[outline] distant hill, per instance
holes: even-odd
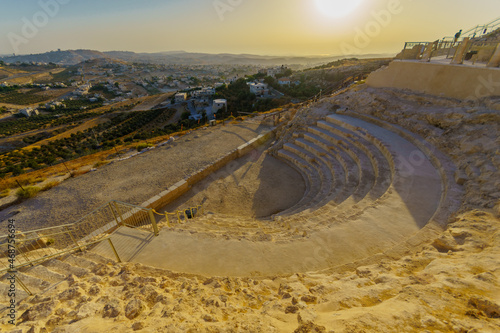
[[[120,51],[102,52],[91,50],[69,50],[65,51],[52,51],[48,53],[13,56],[6,56],[0,58],[7,63],[24,62],[41,62],[48,63],[50,62],[61,65],[74,65],[87,60],[94,59],[115,59],[130,62],[136,62],[160,64],[203,65],[216,65],[220,64],[237,65],[259,65],[263,66],[288,65],[306,65],[310,66],[327,63],[338,59],[354,57],[361,58],[391,57],[394,55],[364,55],[358,56],[354,55],[338,56],[312,56],[308,57],[304,56],[266,56],[246,54],[229,54],[225,53],[219,54],[197,53],[193,53],[182,51],[177,51],[154,53],[137,53],[125,51]]]
[[[66,51],[53,51],[45,53],[40,54],[36,54],[13,56],[7,56],[0,58],[7,63],[26,62],[36,62],[49,63],[51,62],[60,65],[75,65],[90,59],[105,58],[109,57],[99,51],[89,50],[68,50]]]
[[[325,63],[343,58],[353,56],[267,56],[247,54],[231,54],[225,53],[219,54],[197,53],[193,53],[181,51],[154,53],[138,53],[113,51],[104,53],[112,58],[135,62],[146,62],[160,64],[204,65],[215,65],[219,64],[238,65],[253,65],[272,66],[285,64],[290,65],[294,64],[299,65],[313,65]],[[387,57],[391,57],[394,55],[363,55],[356,57],[363,58]]]

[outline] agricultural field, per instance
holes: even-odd
[[[24,149],[16,150],[0,155],[0,173],[2,177],[8,174],[17,175],[27,172],[44,168],[61,161],[65,161],[92,154],[101,151],[108,150],[124,142],[129,142],[146,139],[172,133],[178,129],[177,125],[167,124],[175,113],[175,110],[166,108],[139,112],[119,112],[105,115],[106,121],[102,121],[92,127],[88,127],[84,130],[73,132],[68,136],[46,141],[46,143],[38,146],[30,146]],[[80,117],[96,117],[97,114],[86,113],[72,116],[75,121]],[[43,134],[38,137],[44,139]],[[188,129],[188,124],[184,127]]]
[[[27,132],[38,129],[48,129],[62,125],[74,123],[90,117],[94,117],[99,114],[90,112],[88,111],[101,106],[102,106],[102,102],[91,103],[75,100],[77,101],[66,101],[66,107],[52,112],[45,112],[39,116],[26,118],[21,116],[16,116],[15,120],[0,122],[0,138]]]
[[[2,91],[0,88],[0,103],[19,105],[31,105],[39,103],[48,101],[68,92],[68,89],[61,90],[59,89],[55,90],[45,91],[38,87],[34,87],[32,88],[20,88],[8,91]]]

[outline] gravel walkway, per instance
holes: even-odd
[[[135,204],[140,204],[196,171],[211,163],[242,144],[271,129],[251,120],[242,123],[197,130],[180,138],[174,142],[123,161],[118,161],[105,166],[96,171],[65,181],[60,185],[21,204],[11,207],[0,212],[0,230],[6,230],[2,234],[7,232],[7,221],[10,217],[15,219],[19,230],[30,230],[74,222],[83,216],[111,200],[117,200]]]

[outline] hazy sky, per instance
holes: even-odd
[[[402,49],[405,41],[429,41],[452,35],[459,30],[490,22],[500,16],[500,0],[252,0],[0,0],[0,54],[16,53],[20,54],[37,53],[60,49],[92,49],[101,51],[122,50],[140,52],[155,52],[179,50],[214,53],[245,53],[275,55],[295,55],[395,53]]]

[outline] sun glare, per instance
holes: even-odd
[[[342,18],[347,16],[353,12],[364,0],[315,0],[317,6],[320,11],[325,15],[332,18]]]

